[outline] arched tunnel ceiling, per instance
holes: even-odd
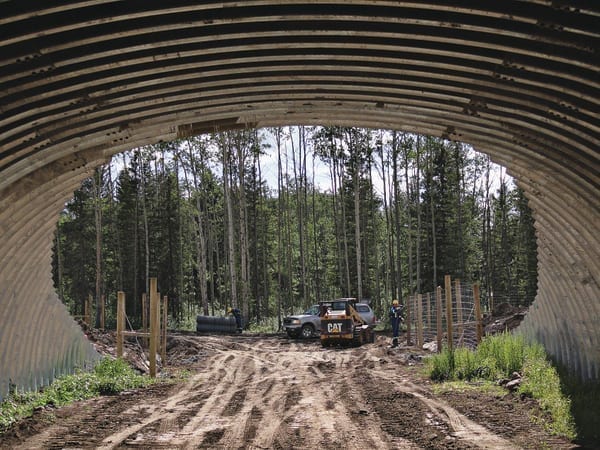
[[[469,143],[508,168],[525,190],[535,214],[539,248],[539,282],[537,299],[522,328],[583,378],[597,379],[600,372],[600,204],[598,95],[600,91],[598,55],[600,4],[597,0],[461,1],[439,0],[403,2],[378,0],[312,1],[72,1],[43,2],[0,0],[0,308],[0,396],[8,378],[20,380],[24,373],[47,373],[49,360],[76,360],[90,357],[53,290],[50,269],[51,245],[57,214],[83,178],[112,155],[137,146],[215,130],[294,124],[334,124],[395,129],[437,136]],[[33,335],[16,330],[41,330]],[[49,322],[49,310],[57,317]]]

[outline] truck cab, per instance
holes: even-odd
[[[283,321],[283,326],[288,336],[292,338],[298,338],[300,337],[306,339],[315,335],[320,329],[320,324],[321,320],[319,312],[320,312],[320,306],[315,304],[310,307],[305,311],[303,313],[285,317]]]

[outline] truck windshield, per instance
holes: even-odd
[[[303,313],[306,315],[318,315],[319,311],[319,308],[314,306],[308,309]]]

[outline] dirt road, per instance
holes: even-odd
[[[435,397],[420,372],[420,357],[406,348],[390,349],[386,338],[378,337],[377,342],[358,348],[322,349],[318,341],[293,341],[281,336],[208,336],[178,335],[169,339],[169,363],[188,368],[192,375],[183,383],[154,386],[150,388],[78,403],[66,408],[41,411],[0,438],[1,448],[43,449],[74,448],[120,449],[126,448],[207,449],[436,449],[462,449],[573,448],[569,443],[551,437],[530,421],[531,404],[512,397],[486,398],[480,394],[456,393]]]

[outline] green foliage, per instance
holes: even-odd
[[[552,421],[547,421],[542,417],[538,418],[552,433],[565,436],[571,439],[575,438],[576,433],[574,420],[571,414],[571,401],[563,393],[560,379],[556,370],[545,357],[544,352],[541,346],[536,345],[526,359],[523,368],[523,381],[519,389],[519,393],[530,396],[537,400],[543,410],[550,414]]]
[[[497,335],[485,337],[475,351],[465,348],[460,348],[450,351],[447,347],[439,354],[429,358],[428,365],[431,369],[431,378],[438,381],[483,379],[492,380],[509,377],[515,372],[521,373],[527,358],[545,358],[545,354],[539,350],[537,346],[531,346],[526,343],[522,336],[503,333]]]
[[[105,358],[96,366],[94,372],[96,380],[96,390],[98,394],[105,395],[114,394],[125,390],[143,386],[149,384],[152,380],[138,374],[122,359],[114,359]],[[90,390],[93,391],[92,385]]]
[[[475,353],[466,348],[459,348],[454,351],[453,362],[454,370],[458,379],[470,380],[477,377],[479,374],[479,368],[478,359]]]
[[[39,393],[33,393],[14,393],[11,395],[0,404],[0,432],[4,431],[9,426],[14,422],[21,418],[26,417],[31,415],[34,409],[44,404]]]
[[[197,315],[195,314],[184,315],[179,321],[173,321],[170,317],[169,319],[168,328],[173,329],[175,328],[179,330],[186,331],[196,331],[196,319]]]
[[[337,127],[295,127],[267,130],[242,130],[206,135],[136,149],[114,158],[109,166],[98,168],[93,178],[84,181],[61,215],[55,241],[53,276],[58,294],[74,316],[83,314],[84,300],[99,286],[106,298],[107,326],[114,324],[115,292],[125,291],[127,316],[134,328],[141,326],[140,296],[147,290],[147,276],[157,276],[160,293],[169,297],[169,316],[175,326],[194,330],[194,316],[206,300],[212,311],[235,302],[257,320],[289,313],[322,299],[363,294],[380,316],[391,298],[404,298],[408,292],[425,292],[441,284],[446,273],[464,280],[480,281],[483,295],[493,292],[498,301],[533,297],[537,285],[535,231],[525,197],[503,175],[500,190],[484,190],[482,179],[499,171],[488,158],[459,143],[392,131]],[[225,198],[223,163],[226,154],[231,193]],[[276,144],[267,159],[263,150],[270,144]],[[231,225],[225,211],[232,209]],[[230,298],[235,285],[238,299]],[[102,258],[97,274],[96,256]]]
[[[97,394],[97,390],[96,377],[91,373],[81,372],[74,375],[65,376],[57,379],[47,388],[42,391],[44,405],[62,406],[72,402],[89,398]]]
[[[454,375],[454,353],[447,348],[444,348],[441,353],[426,360],[426,365],[430,378],[435,381],[443,381],[452,379]]]
[[[21,393],[13,393],[0,404],[0,432],[14,422],[22,418],[30,416],[36,408],[47,406],[59,407],[77,401],[103,395],[115,394],[127,389],[142,387],[154,382],[154,380],[138,374],[122,359],[104,358],[95,368],[93,372],[80,372],[58,378],[49,386],[37,392]]]
[[[538,344],[528,344],[522,336],[503,333],[484,338],[475,351],[464,348],[450,350],[445,347],[440,354],[430,357],[426,362],[426,370],[430,378],[435,381],[464,381],[479,380],[494,381],[500,378],[509,378],[514,371],[520,373],[523,380],[518,393],[535,398],[543,410],[552,418],[549,422],[542,417],[534,418],[544,424],[550,432],[573,439],[575,435],[575,427],[571,409],[571,401],[565,396],[557,371],[550,363],[542,346]]]
[[[278,324],[276,318],[268,318],[262,320],[259,324],[254,321],[249,323],[248,331],[252,333],[272,333],[278,331]]]
[[[525,354],[527,345],[522,336],[506,333],[502,333],[494,336],[486,337],[480,344],[477,349],[477,358],[480,363],[480,369],[489,370],[489,376],[496,378],[503,377],[510,377],[513,372],[520,372],[523,366],[525,358]]]

